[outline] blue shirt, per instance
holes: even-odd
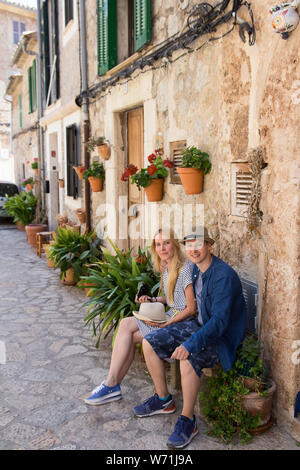
[[[246,325],[246,306],[242,291],[241,282],[236,272],[226,263],[217,257],[212,256],[212,261],[210,266],[202,275],[201,313],[203,321],[203,326],[182,344],[191,354],[199,352],[204,347],[210,344],[216,344],[218,354],[222,367],[224,371],[231,369],[235,361],[236,350],[242,341],[244,337]],[[193,282],[194,292],[196,289],[196,282],[200,272],[197,266],[194,264],[193,277]]]

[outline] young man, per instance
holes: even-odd
[[[170,325],[146,336],[143,341],[143,349],[148,369],[154,382],[156,393],[142,404],[134,408],[135,415],[139,417],[150,416],[156,414],[167,414],[175,411],[175,405],[167,387],[163,359],[169,357],[180,361],[180,365],[183,400],[183,410],[167,443],[168,448],[182,448],[189,444],[198,432],[194,409],[200,386],[200,378],[202,374],[202,369],[215,366],[220,362],[224,371],[231,369],[235,361],[236,350],[244,338],[246,323],[246,307],[239,278],[235,271],[222,260],[211,254],[211,247],[214,242],[209,236],[207,230],[202,227],[184,238],[182,242],[185,246],[188,258],[195,264],[193,274],[193,284],[195,296],[197,302],[199,329],[185,338],[183,332],[178,336],[176,331]]]

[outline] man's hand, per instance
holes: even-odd
[[[176,348],[171,357],[171,359],[184,360],[186,360],[187,359],[189,355],[189,351],[182,345],[180,345],[180,346]]]

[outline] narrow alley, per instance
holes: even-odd
[[[84,292],[79,289],[62,285],[57,272],[48,268],[44,257],[40,259],[26,241],[26,234],[11,226],[1,224],[0,229],[0,262],[1,268],[0,291],[0,340],[6,346],[6,364],[0,364],[0,449],[67,449],[140,450],[145,449],[166,450],[165,444],[177,418],[178,412],[163,419],[159,416],[146,419],[135,419],[131,408],[152,394],[152,384],[139,353],[130,372],[122,385],[124,400],[110,403],[106,406],[88,407],[83,401],[90,391],[103,380],[109,367],[111,348],[111,337],[103,343],[99,351],[94,348],[95,340],[90,329],[84,327],[84,313],[80,308],[85,300]],[[265,434],[255,437],[252,443],[247,446],[229,446],[235,449],[299,449],[295,441],[275,426]],[[206,434],[208,428],[204,422],[198,418],[200,433],[186,450],[217,449],[229,448]],[[176,403],[180,406],[180,392],[174,392]]]

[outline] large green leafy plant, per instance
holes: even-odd
[[[192,146],[184,149],[182,153],[182,167],[187,168],[195,168],[201,170],[203,170],[205,174],[209,173],[211,169],[211,164],[209,155],[194,146]]]
[[[97,238],[96,234],[93,232],[82,234],[74,231],[70,228],[66,228],[58,227],[58,235],[54,234],[54,244],[52,244],[49,250],[49,258],[54,261],[55,268],[60,268],[61,272],[60,276],[63,280],[66,275],[66,271],[70,268],[74,268],[74,279],[77,283],[81,276],[87,272],[87,265],[101,259],[102,253],[101,244],[101,240]]]
[[[19,194],[15,194],[14,196],[8,197],[4,205],[4,208],[9,215],[13,218],[14,223],[21,222],[25,226],[30,224],[34,220],[35,216],[37,203],[37,199],[35,195],[31,192],[24,192],[24,191]]]
[[[97,338],[96,347],[99,347],[100,341],[102,334],[106,338],[109,333],[114,329],[113,342],[117,331],[119,323],[122,319],[132,315],[132,311],[139,309],[134,299],[141,283],[146,283],[151,288],[151,292],[155,295],[159,288],[158,279],[152,269],[150,254],[147,250],[140,250],[137,257],[132,256],[132,249],[124,253],[120,250],[109,240],[116,254],[112,254],[107,250],[103,250],[103,259],[88,269],[88,277],[81,278],[87,281],[93,286],[91,289],[92,297],[82,306],[88,310],[85,319],[86,325],[92,325],[94,334]]]
[[[207,392],[201,392],[200,396],[205,406],[203,410],[204,414],[212,426],[209,432],[211,435],[219,438],[227,444],[231,442],[233,438],[237,437],[242,442],[250,442],[252,438],[250,431],[257,428],[261,422],[260,416],[251,416],[247,410],[243,407],[243,397],[249,393],[249,389],[245,378],[252,378],[259,382],[265,388],[257,388],[257,393],[264,398],[268,395],[266,375],[267,371],[263,364],[261,357],[262,348],[254,334],[246,337],[237,351],[236,361],[233,368],[226,372],[219,368],[216,376],[210,377],[207,382]]]

